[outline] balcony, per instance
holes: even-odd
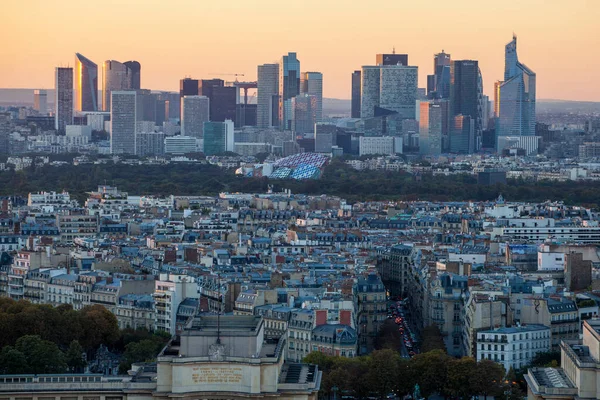
[[[577,317],[573,318],[565,319],[558,320],[555,320],[551,321],[552,326],[553,325],[565,323],[574,323],[579,322],[579,318]]]
[[[507,338],[496,338],[498,339],[493,338],[489,338],[481,337],[482,338],[477,338],[477,342],[488,343],[508,343]]]

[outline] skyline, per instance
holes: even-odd
[[[597,101],[600,84],[592,78],[600,56],[591,50],[600,46],[600,29],[595,24],[594,17],[600,10],[599,2],[576,0],[566,7],[562,1],[531,0],[525,6],[516,1],[507,1],[495,6],[482,6],[475,0],[457,0],[431,8],[426,5],[385,1],[375,11],[366,5],[350,5],[340,0],[330,0],[325,4],[308,0],[299,5],[263,0],[260,5],[232,0],[208,7],[185,0],[167,5],[159,1],[130,0],[125,5],[113,0],[105,1],[101,7],[69,0],[56,4],[33,0],[19,4],[13,3],[4,5],[10,18],[0,29],[9,38],[2,52],[7,55],[0,60],[0,88],[53,88],[54,67],[72,65],[74,53],[80,52],[99,65],[108,60],[137,60],[143,65],[141,88],[176,91],[181,78],[188,76],[198,79],[222,78],[227,81],[236,78],[225,74],[244,73],[240,80],[256,80],[257,66],[278,61],[285,53],[297,52],[303,71],[318,71],[324,74],[323,97],[351,99],[351,73],[364,65],[374,65],[376,53],[407,53],[411,66],[419,66],[419,87],[426,87],[426,76],[433,73],[433,55],[444,50],[455,60],[468,59],[478,60],[482,71],[485,93],[492,98],[494,81],[503,79],[504,47],[511,39],[513,32],[519,37],[519,54],[538,75],[538,99]],[[83,19],[69,18],[83,13],[95,16]],[[560,49],[560,56],[551,56]],[[39,12],[30,13],[31,6]]]

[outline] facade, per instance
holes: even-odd
[[[391,54],[376,54],[376,65],[397,65],[408,66],[408,54],[396,54],[395,52]]]
[[[537,154],[540,143],[541,137],[537,136],[498,136],[497,139],[497,146],[496,148],[499,153],[506,151],[516,151],[520,149],[524,150],[526,155],[533,155]]]
[[[279,64],[279,99],[279,125],[281,130],[291,130],[291,103],[291,99],[299,94],[300,94],[300,61],[298,60],[295,52],[291,52],[283,56]]]
[[[359,277],[356,287],[356,291],[358,303],[358,309],[357,320],[359,339],[359,354],[367,354],[373,351],[375,347],[375,342],[381,325],[386,320],[387,312],[387,301],[386,290],[381,279],[378,275],[371,273],[365,278]]]
[[[225,86],[224,80],[218,79],[212,79],[210,80],[201,80],[199,85],[198,94],[202,96],[206,96],[209,100],[210,104],[209,116],[209,120],[213,122],[223,122],[227,120],[235,121],[236,117],[236,104],[237,88],[233,86]]]
[[[536,120],[535,112],[536,106],[536,73],[523,64],[519,62],[517,54],[517,38],[513,35],[513,40],[506,45],[505,50],[505,68],[504,81],[499,84],[498,92],[499,96],[498,102],[499,107],[496,128],[497,137],[506,136],[534,136]]]
[[[428,75],[428,81],[427,94],[430,99],[450,99],[451,78],[450,80],[451,72],[450,74],[451,55],[443,51],[434,55],[433,75]]]
[[[304,93],[299,95],[298,95],[291,99],[291,109],[292,113],[291,117],[292,121],[291,130],[297,134],[301,134],[310,133],[314,131],[315,124],[318,123],[317,116],[319,105],[317,96]]]
[[[73,100],[73,68],[57,67],[55,70],[55,126],[56,131],[64,132],[66,126],[73,124],[73,109],[74,105]]]
[[[376,116],[376,108],[381,108],[391,112],[398,113],[399,119],[414,119],[416,114],[417,85],[418,79],[418,67],[412,67],[400,65],[383,65],[379,66],[363,66],[361,74],[361,118],[370,118]]]
[[[351,118],[360,118],[361,116],[361,71],[357,70],[352,73],[351,88]]]
[[[99,220],[97,215],[78,214],[74,212],[66,215],[61,214],[56,217],[56,224],[60,231],[60,238],[61,242],[71,242],[76,238],[94,237],[98,234]]]
[[[316,320],[314,311],[310,309],[295,309],[291,311],[288,326],[287,336],[288,348],[286,358],[288,361],[299,362],[311,352],[311,343],[312,331],[315,327]]]
[[[451,78],[450,83],[451,88],[450,92],[451,112],[452,117],[459,115],[469,116],[474,121],[475,137],[476,139],[475,150],[479,150],[481,137],[483,112],[482,107],[482,89],[481,74],[479,68],[478,61],[472,60],[452,60],[450,66]]]
[[[266,64],[258,66],[257,97],[257,126],[260,128],[266,128],[279,126],[278,117],[278,102],[279,84],[279,64]]]
[[[540,353],[549,352],[551,348],[550,341],[550,330],[547,326],[531,324],[531,325],[502,328],[491,330],[485,330],[477,332],[477,362],[485,359],[494,361],[503,365],[505,370],[508,371],[512,368],[516,370],[531,364],[536,355]]]
[[[130,70],[130,89],[137,90],[141,89],[141,64],[137,61],[128,61],[123,64]]]
[[[103,100],[102,105],[105,112],[110,112],[111,108],[111,91],[121,91],[131,89],[131,75],[132,73],[126,65],[117,61],[111,60],[106,60],[103,65],[103,71],[102,90]]]
[[[80,112],[85,111],[99,111],[98,104],[98,68],[96,64],[79,53],[76,53],[75,62],[75,110]]]
[[[323,118],[323,75],[319,72],[302,72],[300,78],[300,94],[311,96],[314,96],[315,100],[314,113],[315,122],[322,122]]]
[[[319,123],[315,125],[314,129],[315,145],[315,153],[331,153],[331,149],[336,143],[336,135],[337,129],[336,125]]]
[[[442,106],[436,102],[420,102],[419,138],[419,143],[420,153],[424,155],[439,155],[442,151],[442,123],[443,119]]]
[[[523,300],[521,308],[521,316],[520,320],[521,324],[539,324],[550,327],[551,333],[551,347],[553,351],[558,351],[561,341],[575,339],[579,338],[580,324],[578,310],[575,302],[567,299],[543,298],[534,298],[530,297]]]
[[[164,154],[164,143],[165,137],[164,133],[160,132],[137,132],[135,141],[136,147],[136,155],[141,156],[160,155]]]
[[[204,122],[204,154],[207,156],[220,154],[226,152],[232,152],[235,150],[234,139],[234,123],[230,119],[223,122]]]
[[[48,111],[47,108],[47,91],[42,89],[37,89],[35,90],[34,91],[34,109],[43,115],[46,115]]]
[[[134,91],[111,91],[111,110],[110,133],[110,144],[111,154],[136,154],[136,140],[138,113],[137,115],[138,108],[137,93]]]
[[[396,153],[395,140],[400,138],[389,136],[361,136],[359,139],[359,156],[372,154],[387,155],[392,155]]]
[[[181,100],[182,119],[181,120],[181,136],[193,137],[201,139],[203,136],[204,123],[210,121],[210,101],[208,97],[204,96],[194,96],[186,95]]]
[[[450,152],[454,153],[469,154],[473,153],[475,149],[475,121],[470,116],[456,115],[453,119],[453,123],[450,132]]]
[[[347,357],[351,358],[357,356],[357,350],[358,338],[356,330],[347,325],[337,324],[323,324],[317,326],[312,330],[311,343],[311,351],[317,351],[328,355],[335,356]]]
[[[192,153],[198,151],[197,139],[195,137],[183,136],[171,136],[169,137],[165,137],[164,142],[164,152],[167,154],[178,154],[182,155],[188,153]]]
[[[443,273],[432,279],[427,295],[428,299],[428,309],[423,318],[425,327],[434,324],[439,328],[444,339],[444,343],[448,354],[455,356],[462,355],[463,346],[462,345],[462,315],[464,311],[463,294],[467,289],[468,278],[454,273]],[[446,263],[447,271],[450,263]]]

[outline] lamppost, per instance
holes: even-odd
[[[337,400],[337,392],[339,388],[338,387],[334,385],[332,388],[333,396],[333,400]]]

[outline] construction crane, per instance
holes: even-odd
[[[208,75],[221,76],[234,76],[236,77],[235,79],[237,82],[237,77],[246,75],[242,74],[236,73],[211,73]]]

